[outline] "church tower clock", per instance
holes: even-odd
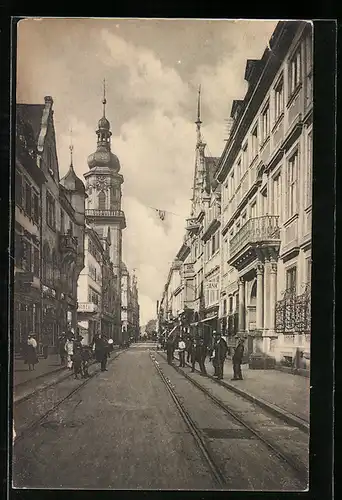
[[[125,215],[121,208],[121,199],[122,195],[121,186],[124,180],[123,176],[119,173],[121,166],[118,158],[111,150],[111,137],[110,124],[106,116],[106,107],[105,84],[104,82],[103,109],[103,117],[99,120],[96,132],[97,138],[97,150],[88,157],[89,171],[84,174],[86,182],[86,220],[96,231],[102,240],[109,236],[110,241],[109,252],[115,276],[116,298],[115,326],[114,324],[115,339],[119,344],[121,340],[121,272],[122,250],[122,231],[126,226]]]

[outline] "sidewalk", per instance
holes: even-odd
[[[42,377],[51,373],[60,371],[66,369],[60,363],[60,358],[58,354],[50,354],[47,359],[39,358],[39,363],[35,365],[35,370],[29,371],[28,367],[22,359],[14,359],[13,374],[13,386],[16,387],[25,384],[31,380],[38,379]]]
[[[277,370],[253,370],[249,369],[248,364],[242,365],[242,370],[243,380],[239,381],[232,381],[233,372],[232,361],[228,359],[225,361],[223,383],[238,392],[242,393],[250,398],[262,403],[271,408],[275,406],[287,413],[309,423],[310,382],[308,378],[297,375],[281,372]],[[205,363],[208,374],[213,375],[214,369],[211,361],[207,358]]]

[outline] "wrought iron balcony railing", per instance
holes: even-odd
[[[247,245],[252,245],[257,243],[277,241],[280,239],[280,229],[278,225],[278,216],[267,215],[249,219],[233,237],[230,242],[230,260],[243,249]]]
[[[311,331],[311,283],[306,283],[303,292],[297,295],[297,292],[295,288],[291,288],[284,291],[282,299],[277,302],[276,307],[276,331],[285,335],[288,334],[309,334]]]
[[[112,217],[119,217],[124,218],[124,212],[121,210],[115,210],[107,209],[109,210],[91,209],[86,209],[85,211],[85,215],[89,217],[95,216]]]

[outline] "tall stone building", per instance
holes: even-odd
[[[291,365],[298,355],[309,358],[310,352],[311,213],[312,209],[312,125],[313,107],[312,84],[312,26],[308,22],[288,21],[279,22],[261,59],[247,61],[245,73],[248,89],[244,99],[233,102],[231,115],[235,122],[221,158],[216,178],[222,185],[222,210],[221,227],[222,239],[221,302],[220,315],[223,320],[227,319],[229,333],[237,332],[248,339],[246,344],[249,353],[264,353]]]
[[[97,138],[97,150],[88,157],[89,171],[85,173],[87,198],[86,203],[86,215],[88,223],[94,228],[101,238],[108,237],[110,242],[109,249],[110,260],[113,265],[115,280],[113,284],[116,288],[117,299],[115,316],[114,337],[115,342],[121,343],[121,272],[122,250],[122,231],[126,226],[125,216],[121,208],[121,186],[124,180],[120,172],[120,163],[118,158],[111,150],[111,137],[110,124],[106,116],[106,98],[104,92],[103,103],[103,117],[99,120],[96,132]]]
[[[33,331],[38,335],[39,344],[49,346],[50,350],[56,349],[58,335],[65,329],[77,326],[77,281],[84,264],[85,187],[82,181],[76,176],[72,162],[65,177],[60,180],[53,115],[53,99],[47,95],[44,104],[17,104],[18,132],[16,173],[16,232],[15,251],[18,269],[27,273],[23,284],[17,288],[26,291],[26,299],[16,301],[16,309],[14,318],[16,343],[25,341],[28,334]]]

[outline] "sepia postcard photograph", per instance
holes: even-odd
[[[13,295],[13,408],[12,487],[18,489],[139,490],[202,490],[298,492],[309,489],[312,222],[313,96],[313,22],[305,20],[231,20],[132,18],[22,18],[17,24],[16,83],[13,216],[14,262]]]

